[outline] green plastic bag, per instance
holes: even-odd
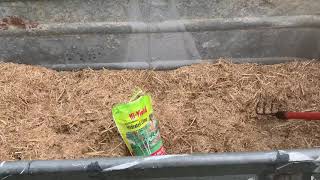
[[[112,113],[117,127],[123,139],[129,150],[132,155],[141,156],[145,156],[164,155],[165,151],[160,134],[159,127],[159,122],[153,116],[153,111],[151,99],[151,95],[144,95],[140,96],[136,95],[133,100],[127,103],[117,105],[112,108]]]

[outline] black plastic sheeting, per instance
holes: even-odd
[[[188,179],[197,179],[201,178],[206,179],[225,179],[229,176],[233,176],[242,179],[258,178],[261,179],[276,179],[284,175],[298,178],[307,177],[310,179],[312,175],[316,177],[320,172],[320,149],[306,149],[304,150],[290,150],[286,151],[282,150],[266,152],[238,153],[226,153],[195,155],[172,155],[148,157],[103,158],[95,159],[71,160],[39,161],[30,161],[0,162],[0,179],[7,179],[81,179],[85,180],[90,179],[103,179],[107,178],[116,179],[173,179],[177,178]]]

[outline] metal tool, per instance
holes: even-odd
[[[280,110],[282,106],[281,104],[277,104],[275,100],[274,99],[268,102],[271,102],[268,104],[266,100],[262,101],[260,100],[263,98],[260,98],[256,106],[256,114],[261,115],[267,115],[274,116],[280,119],[287,120],[320,120],[320,112],[300,112],[282,111]]]

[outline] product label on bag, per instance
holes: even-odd
[[[150,95],[144,95],[135,100],[125,104],[116,105],[112,110],[114,120],[119,131],[123,139],[132,155],[141,156],[145,156],[164,155],[165,151],[160,134],[159,128],[159,124],[158,120],[153,117],[153,112]]]

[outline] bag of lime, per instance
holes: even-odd
[[[165,151],[162,140],[160,134],[159,128],[159,124],[158,120],[154,118],[151,97],[149,94],[145,94],[141,90],[127,103],[115,105],[112,109],[112,114],[119,132],[121,136],[128,148],[131,154],[137,156],[147,156],[164,155]]]

